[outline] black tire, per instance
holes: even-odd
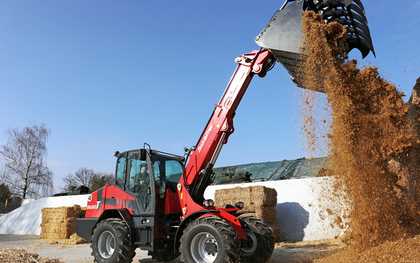
[[[126,223],[119,219],[106,219],[97,224],[95,228],[93,233],[91,247],[92,251],[92,255],[95,263],[131,263],[135,254],[135,248],[132,242],[131,235],[129,228]],[[105,253],[104,242],[107,242],[109,236],[113,236],[110,239],[115,241],[109,243],[113,243],[113,253]]]
[[[272,229],[261,220],[253,216],[246,215],[239,217],[243,224],[244,224],[248,234],[248,241],[243,243],[241,250],[241,256],[240,263],[263,263],[267,262],[270,258],[273,252],[274,248],[274,241]]]
[[[218,263],[234,263],[239,262],[239,243],[236,239],[236,234],[232,226],[224,220],[218,217],[206,217],[204,218],[200,218],[190,223],[184,231],[180,241],[180,258],[181,262],[190,263],[205,263],[209,262]],[[191,251],[197,251],[195,244],[200,242],[195,240],[204,236],[211,241],[204,241],[205,253],[210,254],[215,257],[213,260],[207,261],[203,260],[196,253]],[[214,251],[218,251],[215,254]]]

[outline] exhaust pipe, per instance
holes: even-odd
[[[347,53],[356,48],[359,50],[364,58],[371,52],[375,55],[375,52],[365,13],[364,7],[360,0],[287,0],[276,12],[267,25],[256,38],[256,42],[259,46],[270,50],[273,54],[278,62],[284,65],[293,79],[296,79],[297,68],[301,59],[303,34],[301,30],[302,16],[304,11],[314,11],[320,14],[322,18],[328,22],[336,21],[346,26],[348,33],[347,41],[349,47]]]

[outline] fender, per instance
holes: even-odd
[[[107,210],[102,213],[99,218],[92,217],[88,218],[76,218],[76,233],[81,237],[90,243],[95,228],[98,223],[106,219],[111,218],[118,218],[122,220],[126,224],[129,229],[133,230],[134,228],[131,215],[127,209],[122,209],[118,210]]]
[[[120,209],[116,210],[105,210],[99,218],[97,222],[99,223],[100,222],[103,220],[110,218],[117,218],[121,219],[130,229],[133,225],[132,224],[132,217],[130,213],[127,209]]]

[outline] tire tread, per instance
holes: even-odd
[[[266,224],[261,220],[253,216],[245,215],[239,218],[251,228],[255,230],[254,232],[257,236],[258,245],[257,246],[256,253],[250,256],[241,255],[240,263],[263,263],[267,262],[270,258],[273,252],[274,248],[274,241],[272,229]]]
[[[110,218],[102,221],[95,227],[94,231],[102,225],[108,224],[113,227],[116,231],[118,236],[117,235],[117,240],[119,249],[114,253],[118,253],[118,256],[116,258],[115,263],[131,263],[135,255],[135,248],[132,242],[130,229],[125,222],[120,219],[116,218]],[[95,245],[92,241],[91,246],[91,254],[93,257],[95,263],[103,263],[102,261],[98,261],[94,254],[94,247]]]
[[[192,222],[185,228],[182,236],[180,242],[180,258],[181,262],[186,262],[182,252],[183,245],[186,241],[185,240],[186,234],[192,227],[203,224],[209,224],[215,227],[220,233],[224,240],[224,246],[227,252],[224,258],[221,262],[226,263],[238,263],[240,258],[240,254],[239,250],[240,248],[238,245],[239,242],[235,242],[236,238],[236,234],[232,226],[227,222],[221,218],[214,216],[210,216],[212,217],[207,217],[199,218]]]

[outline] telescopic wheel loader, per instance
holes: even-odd
[[[92,254],[97,263],[131,262],[135,254],[135,248],[147,250],[152,257],[160,261],[169,261],[178,257],[181,261],[189,263],[267,262],[272,255],[274,244],[271,229],[262,220],[240,214],[244,204],[240,200],[234,205],[223,207],[215,207],[213,200],[206,200],[203,196],[205,189],[213,180],[213,167],[223,146],[234,131],[233,122],[235,112],[251,81],[255,75],[262,77],[273,67],[276,61],[284,65],[293,78],[296,74],[296,68],[301,56],[301,43],[302,39],[301,22],[303,11],[310,10],[319,13],[326,22],[337,21],[347,27],[348,37],[348,52],[354,48],[359,49],[364,57],[374,50],[363,6],[360,0],[287,0],[275,14],[259,35],[256,42],[262,48],[245,54],[235,59],[237,66],[222,97],[216,106],[196,145],[186,151],[185,157],[174,155],[151,149],[147,144],[141,149],[114,153],[117,159],[115,184],[107,185],[91,194],[88,200],[85,216],[77,220],[76,228],[78,235],[91,242]]]

